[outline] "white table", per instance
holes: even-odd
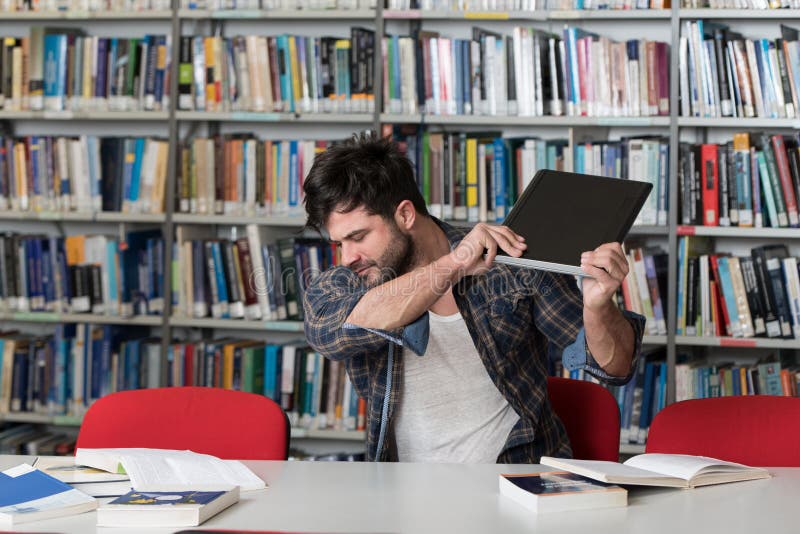
[[[800,505],[800,468],[770,468],[775,478],[686,490],[638,488],[629,491],[629,504],[627,508],[536,515],[498,494],[498,474],[533,472],[547,468],[534,465],[379,464],[373,463],[289,462],[244,462],[269,484],[269,489],[244,493],[238,504],[206,522],[201,528],[251,529],[311,532],[398,533],[542,533],[617,534],[626,532],[675,533],[775,534],[800,532],[797,509]],[[94,512],[66,518],[23,524],[19,531],[128,534],[128,529],[97,528]],[[31,457],[0,456],[0,468],[5,469]],[[154,533],[171,532],[164,529],[150,529]]]

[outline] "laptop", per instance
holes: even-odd
[[[610,242],[623,242],[652,188],[652,183],[540,169],[526,188],[502,224],[526,238],[527,249],[521,257],[511,257],[499,249],[494,262],[505,264],[581,276],[591,276],[580,269],[581,252],[594,250],[599,245]]]

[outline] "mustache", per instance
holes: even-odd
[[[352,263],[349,267],[352,271],[357,272],[369,267],[377,266],[377,263],[372,261],[363,261],[362,262]]]

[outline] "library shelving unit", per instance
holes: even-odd
[[[99,21],[138,24],[159,21],[170,26],[173,47],[170,80],[178,80],[177,48],[184,24],[208,23],[219,30],[229,23],[291,22],[301,33],[304,24],[337,23],[372,24],[377,36],[384,35],[387,24],[462,24],[537,24],[552,25],[596,23],[613,32],[616,26],[634,27],[644,37],[650,28],[669,33],[669,116],[646,117],[581,117],[559,116],[520,117],[384,114],[383,109],[382,54],[375,54],[375,110],[371,113],[280,113],[177,111],[177,83],[169,84],[170,110],[157,112],[58,112],[0,111],[1,121],[52,121],[69,125],[73,121],[108,123],[156,123],[164,126],[170,143],[164,214],[148,215],[113,213],[76,214],[70,213],[28,213],[0,212],[0,226],[8,222],[46,221],[60,223],[79,222],[112,225],[150,225],[160,228],[167,244],[173,239],[178,225],[191,225],[220,227],[252,224],[285,230],[301,228],[304,222],[296,217],[258,217],[176,213],[176,160],[181,128],[201,124],[214,131],[224,124],[282,128],[292,124],[324,137],[327,128],[336,125],[354,130],[370,128],[380,131],[383,125],[420,124],[444,128],[511,128],[533,132],[538,128],[572,128],[593,127],[631,129],[662,133],[670,143],[667,225],[634,227],[632,236],[665,240],[668,257],[667,335],[645,337],[645,343],[667,348],[667,403],[674,401],[676,353],[679,347],[715,347],[800,349],[800,340],[709,338],[676,336],[677,248],[679,236],[692,235],[739,240],[782,240],[800,242],[800,229],[744,228],[688,226],[678,225],[678,146],[682,130],[755,129],[800,130],[800,119],[728,118],[680,117],[678,45],[682,21],[700,19],[727,20],[800,21],[800,10],[681,9],[676,1],[671,9],[651,10],[581,10],[517,12],[457,12],[384,9],[380,0],[375,9],[333,10],[194,10],[178,8],[177,0],[172,10],[151,12],[84,12],[0,13],[0,23],[43,24],[52,21],[76,21],[87,25]],[[160,328],[163,354],[175,328],[240,331],[302,332],[302,323],[289,321],[253,321],[172,317],[171,276],[165,276],[164,315],[132,318],[72,314],[10,313],[0,316],[1,320],[33,323],[82,322],[151,325]],[[2,415],[2,421],[26,421],[60,425],[80,424],[75,418],[15,413]],[[297,429],[294,437],[363,440],[363,434]],[[172,263],[172,246],[164,246],[165,274]],[[621,450],[628,454],[641,452],[642,446],[624,444]]]

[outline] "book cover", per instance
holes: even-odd
[[[554,512],[581,509],[627,506],[627,490],[615,485],[606,484],[566,471],[552,471],[543,473],[514,475],[502,473],[499,477],[499,490],[501,494],[530,509],[535,512]]]

